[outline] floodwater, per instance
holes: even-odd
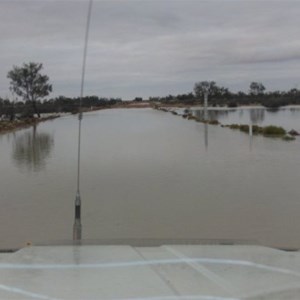
[[[300,139],[291,142],[254,135],[251,140],[247,134],[218,126],[212,126],[187,120],[169,113],[147,109],[115,109],[86,113],[82,122],[82,153],[81,170],[82,222],[84,239],[183,239],[248,241],[252,243],[285,248],[300,248],[299,230],[300,226]],[[78,120],[76,116],[65,116],[58,119],[40,124],[36,127],[29,128],[0,136],[1,155],[0,160],[1,171],[0,190],[0,249],[23,247],[28,241],[37,244],[71,239],[74,214],[74,203],[76,191],[76,173]],[[299,129],[300,109],[291,111],[279,112],[271,116],[276,126],[276,115],[279,121],[293,114],[294,123],[287,119],[284,127]],[[231,114],[237,118],[239,109]],[[264,115],[267,122],[269,113],[265,111]],[[249,111],[245,109],[243,115],[248,116]]]
[[[300,112],[300,106],[289,106],[283,107],[276,109],[267,109],[260,106],[255,107],[249,107],[227,108],[208,108],[208,118],[211,120],[218,120],[222,124],[228,125],[229,124],[250,124],[262,126],[274,125],[283,127],[288,131],[294,129],[300,132],[300,124],[299,120]],[[191,109],[192,113],[202,118],[204,117],[204,111],[202,107],[196,107]],[[183,109],[180,109],[179,112],[183,111]]]

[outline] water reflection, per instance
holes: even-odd
[[[25,167],[28,170],[36,172],[41,170],[45,168],[47,158],[49,157],[51,152],[53,148],[54,142],[53,136],[47,133],[38,133],[36,126],[32,126],[32,131],[27,131],[20,135],[16,135],[12,145],[13,149],[12,157],[14,161],[21,169]]]
[[[261,108],[251,108],[249,111],[249,149],[250,153],[252,151],[253,137],[253,125],[262,124],[265,118],[265,109]]]
[[[85,239],[153,239],[198,239],[209,238],[259,240],[263,245],[300,248],[299,235],[299,149],[299,142],[285,143],[281,141],[253,136],[253,153],[249,153],[249,135],[217,126],[207,125],[207,138],[205,142],[205,124],[189,121],[150,109],[114,109],[95,112],[96,116],[85,119],[85,132],[82,188],[86,202],[83,214]],[[69,239],[71,235],[70,226],[73,221],[72,193],[74,185],[74,158],[76,154],[73,139],[77,131],[77,120],[73,115],[50,122],[46,122],[36,127],[36,143],[32,141],[34,132],[32,128],[16,132],[7,142],[5,138],[0,139],[2,153],[0,163],[3,173],[0,181],[1,201],[3,208],[0,212],[0,225],[1,231],[0,248],[16,248],[29,239],[34,242]],[[264,124],[277,124],[300,131],[299,124],[300,111],[293,119],[287,109],[281,113],[270,115],[266,110]],[[45,170],[34,173],[26,168],[34,168],[32,153],[26,153],[30,147],[41,148],[44,135],[49,149],[44,151],[42,161],[46,166]],[[240,108],[231,113],[221,123],[249,124],[248,106],[244,111],[243,118],[239,119]],[[22,166],[24,170],[11,166],[12,149],[18,157],[15,163]],[[209,144],[206,152],[205,143]]]
[[[196,128],[199,133],[199,136],[201,133],[201,140],[204,139],[205,150],[207,151],[208,149],[208,126],[210,126],[206,123],[200,123],[202,124],[197,124]]]
[[[291,114],[295,115],[295,113],[298,117],[300,109],[295,107],[294,107],[290,108],[290,110]]]
[[[243,109],[235,110],[237,109],[221,109],[219,110],[215,109],[213,110],[209,110],[207,111],[208,115],[208,119],[209,121],[213,120],[217,120],[228,119],[231,115],[238,114],[239,119],[243,119],[245,110]],[[263,108],[252,108],[248,110],[250,121],[254,124],[261,123],[264,121],[265,117],[265,109]],[[199,118],[204,120],[205,116],[205,111],[202,109],[198,109],[193,111],[194,115]]]
[[[250,122],[249,127],[249,149],[250,153],[252,151],[253,135],[253,124],[254,123]]]
[[[266,110],[270,113],[277,113],[281,111],[283,109],[281,108],[267,108]]]
[[[223,118],[228,118],[229,114],[233,112],[235,112],[237,111],[233,109],[219,110],[214,109],[212,110],[207,110],[207,119],[210,121],[215,120],[219,120]],[[205,110],[201,109],[196,109],[198,110],[193,110],[193,115],[202,120],[206,119],[205,118]]]
[[[244,110],[242,109],[240,109],[239,112],[239,117],[242,118],[244,114]]]
[[[205,148],[207,151],[208,147],[208,125],[206,122],[204,125],[204,130],[205,144]]]
[[[288,130],[294,129],[300,131],[300,127],[298,120],[300,112],[299,107],[285,107],[277,109],[272,109],[261,107],[248,107],[244,108],[243,107],[234,109],[220,108],[212,108],[208,109],[208,121],[217,120],[222,124],[226,125],[231,124],[248,124],[252,123],[254,125],[265,126],[272,125],[276,126],[280,126]],[[194,116],[200,119],[204,120],[204,110],[200,108],[196,108],[191,110]]]
[[[249,110],[250,118],[250,122],[251,120],[252,124],[256,124],[261,123],[264,121],[265,117],[265,110],[260,108],[254,108]]]

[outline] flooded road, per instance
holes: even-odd
[[[147,109],[113,109],[85,114],[82,123],[82,167],[81,186],[83,238],[88,239],[209,239],[249,240],[264,245],[291,248],[300,246],[299,230],[300,226],[300,139],[290,142],[257,136],[250,139],[246,134],[217,126],[212,126],[186,120],[168,113]],[[77,135],[78,121],[76,116],[67,116],[43,123],[35,127],[0,136],[1,155],[0,160],[1,171],[0,190],[0,248],[13,248],[25,246],[26,242],[39,243],[50,243],[54,241],[71,239],[74,214],[74,204],[76,188]],[[295,113],[299,121],[300,114],[299,110]]]

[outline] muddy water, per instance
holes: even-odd
[[[83,203],[82,210],[83,238],[88,239],[209,239],[249,240],[259,244],[282,247],[300,247],[299,229],[300,225],[300,139],[292,142],[254,136],[251,141],[246,134],[217,126],[206,126],[168,113],[145,109],[95,111],[85,115],[83,121],[81,194]],[[1,153],[0,158],[1,175],[0,186],[0,248],[14,248],[23,246],[27,242],[40,243],[71,239],[74,213],[74,203],[76,187],[77,116],[66,116],[59,119],[39,124],[36,128],[31,128],[0,136]]]

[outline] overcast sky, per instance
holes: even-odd
[[[85,94],[130,99],[136,96],[146,97],[192,92],[195,81],[212,80],[234,91],[240,90],[247,91],[251,81],[262,81],[268,90],[286,90],[300,86],[300,1],[280,0],[206,0],[118,0],[100,1],[94,0],[90,31],[90,36],[87,60]],[[49,76],[53,87],[53,95],[78,96],[80,91],[80,79],[84,38],[88,1],[20,0],[0,0],[0,97],[10,97],[9,82],[6,75],[13,65],[20,65],[24,62],[41,62],[44,66],[43,72]]]

